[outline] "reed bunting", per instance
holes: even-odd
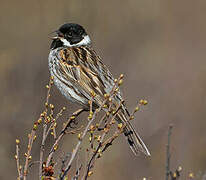
[[[61,26],[56,32],[55,30],[56,36],[52,38],[53,40],[51,44],[49,58],[49,69],[51,74],[54,78],[54,82],[57,87],[65,97],[69,100],[82,106],[86,110],[88,110],[90,106],[88,102],[91,98],[91,92],[95,92],[96,95],[93,100],[94,108],[98,108],[102,104],[105,99],[104,94],[109,94],[115,84],[114,79],[108,68],[104,64],[101,59],[96,53],[92,47],[90,38],[83,27],[81,25],[70,23],[68,23]],[[149,156],[150,154],[147,148],[129,121],[127,123],[127,120],[129,117],[125,110],[126,108],[123,104],[120,110],[116,116],[116,120],[120,123],[127,124],[124,128],[124,134],[126,137],[131,148],[135,155],[140,151],[144,153]],[[120,90],[116,95],[114,99],[117,103],[121,103],[122,97]]]

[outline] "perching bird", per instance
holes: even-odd
[[[49,69],[51,74],[54,78],[54,82],[57,87],[65,97],[69,100],[82,106],[86,110],[88,110],[90,106],[88,102],[91,98],[91,92],[94,92],[96,95],[93,100],[94,107],[96,108],[100,106],[105,99],[103,94],[109,94],[112,90],[115,84],[114,79],[112,75],[108,69],[103,63],[101,59],[92,48],[90,38],[83,27],[77,24],[72,23],[68,23],[61,26],[56,32],[55,30],[56,36],[52,38],[53,40],[50,48],[49,61]],[[144,153],[149,156],[151,156],[147,148],[129,121],[127,121],[128,115],[124,104],[121,109],[116,116],[117,123],[121,123],[126,124],[123,131],[134,154],[137,155],[140,151]],[[122,100],[122,96],[120,90],[114,98],[114,100],[119,104]]]

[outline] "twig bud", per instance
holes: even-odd
[[[109,128],[104,128],[104,132],[107,133],[109,130]]]
[[[118,128],[120,131],[123,126],[123,124],[121,123],[118,124]]]
[[[50,76],[50,79],[53,80],[54,80],[54,76]]]
[[[36,129],[37,131],[37,126],[38,128],[37,124],[34,124],[33,127],[34,132]]]
[[[48,116],[47,117],[47,123],[50,123],[51,122],[51,118]]]
[[[44,117],[45,116],[45,112],[43,113],[42,114],[41,112],[40,117]]]
[[[92,89],[91,94],[91,96],[94,97],[96,96],[96,94]]]
[[[88,117],[88,119],[92,119],[93,115],[90,113]]]
[[[119,87],[115,89],[115,93],[117,93],[119,91]]]
[[[90,177],[93,173],[94,172],[90,171],[88,173],[88,177]]]
[[[75,119],[75,116],[71,116],[70,119],[73,120]]]
[[[108,98],[109,96],[110,95],[106,93],[105,95],[104,93],[104,98]]]
[[[95,130],[95,126],[93,125],[91,125],[90,128],[91,131],[94,131]]]
[[[181,172],[182,171],[182,167],[180,165],[177,170],[179,171],[177,172]]]
[[[189,173],[189,178],[194,178],[194,174],[193,173]]]
[[[63,107],[62,110],[66,110],[66,107]]]
[[[40,118],[37,120],[38,124],[41,124],[42,120],[42,118]]]
[[[54,105],[52,104],[50,104],[50,108],[53,109],[54,109]]]
[[[18,139],[16,139],[16,144],[19,144],[20,142],[20,140]]]
[[[120,78],[121,80],[124,76],[122,73],[120,76]]]
[[[111,124],[115,124],[116,122],[117,121],[113,120],[112,119]]]
[[[105,104],[104,103],[103,108],[107,108],[109,107]]]
[[[135,108],[135,112],[139,111],[140,108],[138,106]]]
[[[81,134],[78,134],[78,139],[81,140]]]
[[[139,102],[141,105],[147,105],[148,103],[148,101],[146,100],[141,99]]]
[[[56,151],[58,149],[58,145],[57,143],[54,147],[54,151]]]
[[[122,85],[123,81],[121,78],[118,83],[119,86]]]

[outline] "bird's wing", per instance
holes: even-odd
[[[60,50],[58,56],[59,62],[59,66],[56,66],[56,74],[59,78],[64,83],[71,88],[77,89],[75,91],[81,94],[78,95],[85,97],[89,100],[91,99],[91,93],[93,92],[97,95],[94,97],[94,101],[97,106],[101,105],[104,100],[104,94],[109,93],[112,89],[114,85],[114,81],[113,77],[106,66],[102,63],[100,59],[92,49],[87,47],[79,47],[77,48],[67,48]],[[120,111],[116,117],[117,122],[125,124],[124,133],[127,139],[132,150],[136,155],[140,151],[144,152],[145,154],[150,155],[150,154],[143,142],[133,127],[127,119],[126,113],[124,110],[124,105],[122,111]],[[116,99],[121,100],[121,95],[117,95]]]
[[[104,95],[105,93],[109,93],[114,85],[114,81],[113,77],[106,66],[102,63],[99,57],[94,51],[93,49],[86,47],[78,47],[76,48],[68,48],[62,49],[59,53],[59,66],[56,66],[56,71],[59,76],[65,83],[72,84],[74,88],[90,101],[91,97],[91,93],[94,92],[96,95],[94,99],[98,106],[99,105],[103,102]]]

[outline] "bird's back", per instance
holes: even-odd
[[[114,85],[114,79],[112,75],[106,66],[102,62],[100,58],[96,53],[91,47],[81,46],[83,47],[76,47],[58,48],[54,50],[51,50],[49,57],[49,66],[51,74],[55,79],[55,83],[62,93],[67,98],[82,105],[88,106],[88,102],[91,98],[91,92],[94,92],[96,95],[94,101],[98,107],[104,101],[104,94],[110,93]],[[121,95],[119,91],[116,98],[119,102],[121,99]]]

